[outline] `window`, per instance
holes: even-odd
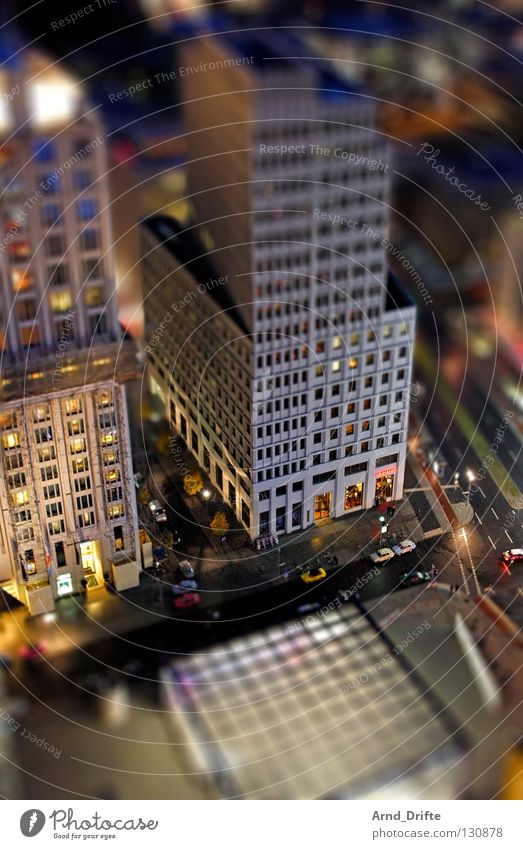
[[[94,513],[91,511],[86,511],[79,514],[78,519],[79,528],[88,527],[94,524]]]
[[[360,446],[360,450],[363,452],[367,452],[369,449],[369,442],[367,441],[363,441]]]
[[[70,441],[69,445],[70,447],[70,454],[77,454],[86,451],[86,443],[85,438],[77,438]]]
[[[353,414],[355,411],[355,403],[353,402],[351,402],[347,404],[347,414]]]
[[[341,361],[337,360],[336,360],[332,362],[332,372],[335,373],[339,372],[341,368]]]
[[[353,369],[357,368],[358,364],[358,358],[354,357],[351,357],[348,362],[349,368]]]
[[[72,419],[67,422],[67,427],[69,436],[73,436],[78,435],[84,433],[84,419]]]
[[[82,198],[76,203],[77,217],[80,221],[89,221],[94,218],[95,218],[98,213],[98,205],[96,199],[92,198]]]
[[[124,514],[124,509],[123,504],[119,503],[120,504],[110,505],[107,510],[108,519],[113,520],[122,517]]]
[[[352,435],[354,432],[354,424],[347,424],[345,430],[346,435]]]
[[[65,524],[63,519],[58,519],[48,523],[48,531],[50,536],[60,534],[65,532]]]
[[[35,439],[37,444],[45,443],[53,440],[52,428],[50,426],[46,427],[40,428],[35,428]]]
[[[72,306],[72,297],[71,293],[67,288],[59,291],[51,291],[49,297],[51,310],[55,313],[67,312]]]
[[[65,401],[65,410],[67,415],[75,415],[82,412],[82,404],[81,399],[74,398],[76,399],[69,399]]]
[[[19,436],[16,431],[11,433],[5,434],[3,435],[2,440],[4,450],[8,450],[14,448],[18,448],[20,444],[19,440]]]
[[[370,365],[374,364],[375,360],[375,358],[374,354],[367,354],[366,357],[366,365]]]
[[[40,422],[48,420],[50,417],[50,406],[47,404],[33,408],[33,422]]]
[[[345,493],[344,506],[345,510],[355,509],[362,506],[363,500],[363,483],[358,483],[354,485],[350,485],[345,488]]]
[[[123,527],[120,525],[114,527],[113,532],[114,536],[115,548],[118,552],[124,549]]]
[[[84,297],[86,306],[91,307],[95,307],[100,306],[104,303],[103,291],[103,287],[99,286],[89,286],[85,288],[85,293]]]
[[[72,462],[72,470],[74,474],[86,472],[89,468],[88,459],[89,458],[85,457],[80,459],[74,460]]]

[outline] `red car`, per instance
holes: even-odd
[[[502,556],[502,560],[505,565],[509,566],[518,561],[523,561],[523,549],[519,548],[515,548],[503,552]]]
[[[200,595],[195,592],[189,592],[174,599],[174,606],[177,608],[186,608],[194,606],[200,603],[201,599]]]

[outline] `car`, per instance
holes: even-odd
[[[167,516],[165,510],[162,508],[156,512],[154,517],[157,523],[158,522],[167,522]]]
[[[392,549],[395,554],[399,556],[410,553],[416,548],[416,544],[411,540],[407,539],[394,546],[393,545]]]
[[[508,550],[504,551],[501,558],[503,562],[506,566],[509,566],[516,562],[523,560],[523,548],[515,548]]]
[[[416,586],[420,584],[428,582],[431,580],[430,576],[427,572],[423,571],[415,571],[403,574],[400,579],[400,588],[406,588]]]
[[[179,562],[179,567],[182,574],[186,579],[194,579],[195,575],[194,569],[191,564],[188,560],[183,560]]]
[[[163,510],[161,503],[156,499],[152,499],[149,503],[149,508],[152,514],[155,515],[158,511]]]
[[[196,581],[192,580],[183,580],[176,584],[172,585],[172,593],[175,595],[180,595],[186,592],[191,591],[195,591],[198,589],[198,585]]]
[[[370,555],[370,560],[374,563],[383,563],[388,561],[394,557],[394,551],[389,548],[382,548]]]
[[[134,483],[136,488],[139,489],[142,485],[144,482],[144,476],[142,473],[138,472],[133,475],[133,477]]]
[[[174,599],[173,603],[176,608],[181,609],[191,607],[196,605],[200,603],[201,599],[200,595],[195,592],[190,592],[185,594]]]
[[[167,557],[167,551],[163,545],[156,545],[153,550],[153,555],[155,559],[160,562],[164,561]]]
[[[321,580],[326,577],[327,574],[325,569],[322,567],[313,567],[301,574],[301,579],[306,583],[310,583],[315,582]]]

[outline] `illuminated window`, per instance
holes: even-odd
[[[384,338],[389,338],[392,336],[393,330],[392,326],[388,325],[386,326],[385,326],[383,330],[383,334]]]
[[[333,339],[332,343],[332,347],[335,351],[336,350],[340,348],[342,344],[342,341],[340,336],[335,336]]]
[[[369,365],[374,364],[375,359],[374,354],[367,354],[366,357],[366,365]]]
[[[370,421],[368,420],[364,420],[362,423],[362,431],[368,431],[370,428]]]
[[[33,422],[40,422],[48,420],[50,417],[50,406],[47,404],[33,408]]]
[[[77,435],[84,433],[84,419],[73,419],[68,421],[67,425],[68,429],[68,433],[70,436]]]
[[[113,450],[103,451],[103,457],[104,465],[112,465],[118,463],[118,453]]]
[[[117,441],[117,437],[116,433],[110,432],[101,436],[101,442],[102,446],[109,446],[115,444]]]
[[[72,297],[70,291],[66,289],[67,290],[53,291],[50,294],[50,305],[53,312],[59,313],[68,311],[72,305]]]
[[[118,469],[114,469],[107,472],[106,473],[106,480],[109,484],[110,483],[116,482],[120,480],[120,472]]]
[[[351,402],[347,404],[347,414],[353,414],[355,411],[355,403]]]
[[[118,504],[109,506],[107,512],[109,520],[113,520],[121,517],[124,515],[124,511],[123,504]]]
[[[70,453],[75,454],[84,452],[86,449],[86,443],[84,438],[77,438],[70,441]]]
[[[363,483],[357,483],[359,484],[347,486],[345,489],[345,510],[353,509],[362,505],[363,501]]]
[[[88,460],[86,457],[75,460],[72,461],[72,470],[74,474],[87,472],[89,468]]]
[[[346,435],[352,435],[354,432],[354,424],[347,424],[345,429]]]
[[[26,327],[20,328],[20,341],[22,346],[27,348],[30,347],[35,347],[39,345],[40,336],[39,335],[39,329],[37,325],[31,325],[30,327]]]
[[[354,369],[357,368],[358,364],[358,359],[355,357],[351,357],[348,362],[349,366],[350,369]]]
[[[29,496],[27,490],[21,490],[17,492],[12,494],[13,502],[15,506],[21,507],[29,503]]]
[[[103,296],[103,288],[99,286],[88,286],[85,291],[85,303],[87,306],[94,307],[102,305],[104,299]]]
[[[337,360],[332,362],[332,372],[335,373],[339,372],[341,368],[341,361]]]
[[[4,434],[2,440],[3,442],[3,446],[6,450],[19,447],[20,443],[19,438],[17,431],[12,433]]]
[[[73,398],[75,399],[69,399],[65,401],[65,410],[67,415],[72,415],[77,414],[82,412],[82,404],[81,399]]]
[[[26,269],[11,269],[11,282],[13,291],[17,292],[28,290],[33,285],[34,279],[32,273]]]

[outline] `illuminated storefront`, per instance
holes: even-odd
[[[331,493],[322,493],[322,494],[315,496],[315,511],[314,516],[316,524],[317,523],[329,518],[331,509]]]
[[[375,473],[376,478],[375,495],[381,501],[385,501],[394,498],[394,484],[397,471],[397,466],[395,465],[387,468],[377,470]]]
[[[364,488],[363,483],[357,483],[357,484],[346,486],[344,504],[345,510],[348,510],[361,507],[363,504],[363,498]]]

